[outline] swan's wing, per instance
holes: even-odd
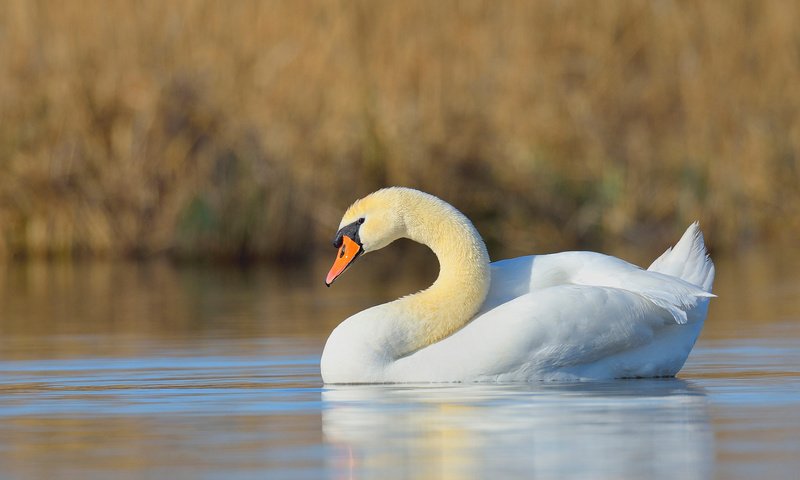
[[[686,339],[679,339],[662,352],[651,352],[653,362],[660,362],[658,355],[665,355],[670,363],[668,372],[660,374],[672,374],[675,362],[679,370],[689,352],[699,329],[689,326],[676,325],[673,314],[643,294],[612,287],[577,285],[561,285],[530,292],[485,312],[450,337],[397,361],[393,367],[398,378],[435,381],[470,380],[519,380],[544,377],[557,372],[571,372],[578,376],[611,377],[639,375],[643,362],[641,358],[625,358],[624,354],[649,345],[665,330],[672,328],[683,329],[688,335]],[[602,361],[604,367],[591,373],[583,371]],[[622,363],[614,364],[616,358]]]
[[[639,294],[668,312],[674,319],[676,323],[683,324],[688,321],[687,313],[693,309],[705,298],[714,296],[701,288],[677,277],[653,271],[648,271],[617,258],[592,252],[566,252],[557,254],[522,257],[493,263],[491,288],[481,312],[486,312],[518,297],[556,286],[565,285],[577,285],[601,287],[609,287]]]
[[[571,283],[576,284],[616,287],[645,294],[665,307],[684,304],[688,297],[710,297],[715,271],[713,263],[708,255],[699,225],[697,221],[689,226],[675,246],[668,249],[645,270],[615,257],[591,252],[565,252],[556,254],[527,256],[491,263],[492,284],[487,301],[488,307],[493,307],[529,292],[552,286]],[[681,314],[675,310],[676,318],[681,324]]]
[[[689,283],[677,277],[656,272],[643,270],[614,257],[597,255],[597,259],[575,273],[572,282],[582,285],[611,287],[639,294],[654,304],[668,312],[677,324],[685,324],[688,320],[687,314],[707,298],[715,296],[700,287]]]

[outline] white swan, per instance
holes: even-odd
[[[339,253],[325,283],[329,285],[362,254],[380,249],[402,236],[429,246],[440,260],[440,274],[432,286],[425,290],[357,313],[340,324],[329,337],[321,358],[321,374],[325,383],[451,382],[510,382],[674,376],[683,365],[700,332],[706,316],[714,270],[697,223],[690,226],[675,247],[667,250],[646,271],[612,256],[589,252],[570,252],[522,257],[490,263],[486,247],[472,223],[454,207],[431,195],[410,188],[389,187],[355,202],[345,213],[334,243]]]

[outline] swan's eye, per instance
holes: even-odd
[[[359,225],[364,223],[366,218],[362,217],[358,219],[357,222]]]

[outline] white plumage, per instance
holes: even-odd
[[[344,321],[329,337],[321,362],[322,376],[326,383],[418,382],[505,382],[673,376],[681,369],[699,334],[705,319],[715,270],[707,255],[698,223],[692,224],[678,243],[644,270],[615,257],[589,252],[570,252],[522,257],[489,264],[482,241],[467,218],[438,198],[410,189],[394,188],[379,191],[352,205],[341,222],[343,227],[357,218],[365,219],[360,234],[366,252],[370,243],[383,246],[404,235],[431,247],[438,256],[442,273],[429,290],[365,310]]]

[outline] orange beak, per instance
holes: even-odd
[[[337,257],[326,278],[325,284],[329,287],[338,276],[340,276],[359,255],[362,251],[361,247],[353,240],[346,235],[342,237],[342,244],[338,251]]]

